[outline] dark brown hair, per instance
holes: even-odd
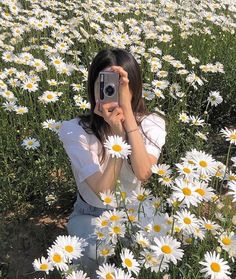
[[[96,103],[94,91],[94,85],[100,71],[107,67],[114,65],[118,66],[122,66],[124,70],[128,73],[129,82],[129,86],[133,93],[131,103],[133,112],[138,126],[139,126],[141,122],[138,118],[138,116],[144,116],[150,114],[148,111],[143,98],[142,97],[142,77],[140,68],[137,62],[131,53],[123,49],[117,48],[111,48],[107,49],[104,49],[97,53],[92,62],[89,68],[88,73],[87,92],[88,96],[88,100],[91,105],[90,112],[86,114],[79,115],[80,119],[79,123],[87,133],[95,135],[98,139],[102,145],[102,157],[99,163],[103,163],[105,158],[105,149],[103,144],[108,135],[110,131],[109,124],[100,116],[94,113],[94,110]],[[160,116],[163,117],[161,113]]]

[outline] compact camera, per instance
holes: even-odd
[[[119,89],[119,74],[115,72],[109,71],[101,71],[99,74],[99,85],[100,103],[101,103],[119,102],[119,95],[118,97]]]

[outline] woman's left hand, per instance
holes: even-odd
[[[111,70],[115,72],[119,73],[120,77],[119,92],[119,106],[124,109],[124,108],[128,109],[132,109],[131,106],[132,95],[129,88],[129,84],[128,73],[120,66],[111,66]]]

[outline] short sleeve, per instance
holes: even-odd
[[[88,177],[96,172],[101,171],[97,153],[93,150],[90,149],[88,137],[89,136],[78,123],[79,122],[70,120],[68,121],[63,121],[59,130],[59,139],[63,142],[63,146],[71,162],[72,166],[76,172],[79,182],[84,181]]]
[[[146,149],[148,153],[153,155],[158,159],[161,153],[162,148],[165,143],[166,137],[166,129],[165,120],[161,117],[154,113],[152,113],[144,118],[141,123],[142,129],[145,134],[143,137]]]

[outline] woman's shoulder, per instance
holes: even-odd
[[[75,118],[67,120],[63,120],[59,129],[59,139],[62,140],[66,138],[72,138],[81,137],[81,135],[85,136],[86,137],[88,135],[79,123],[80,119],[79,117],[75,117]]]
[[[141,122],[142,127],[150,127],[150,128],[154,126],[158,126],[163,129],[165,130],[166,126],[166,122],[164,117],[160,116],[159,114],[155,112],[151,112],[150,114],[143,116],[142,115]]]

